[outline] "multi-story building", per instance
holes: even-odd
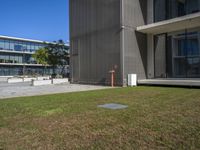
[[[109,71],[113,69],[115,70],[116,83],[120,85],[127,85],[127,75],[132,73],[137,74],[139,80],[146,79],[175,79],[179,78],[189,80],[189,79],[200,78],[200,0],[70,0],[70,11],[71,17],[70,21],[71,29],[71,51],[72,81],[74,82],[89,83],[110,83],[110,76]]]
[[[4,36],[0,36],[0,76],[13,76],[25,74],[28,75],[39,74],[43,74],[44,72],[44,66],[41,64],[37,64],[35,60],[34,60],[32,56],[35,52],[36,51],[41,48],[47,46],[48,42],[43,41],[26,39],[13,37]],[[51,66],[47,66],[45,70],[45,74],[52,74],[52,68]]]

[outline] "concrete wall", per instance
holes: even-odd
[[[148,35],[147,36],[147,78],[149,79],[154,78],[155,74],[154,63],[154,35],[150,34]],[[155,23],[154,22],[154,0],[148,0],[147,3],[147,24]]]
[[[109,71],[116,65],[116,77],[118,84],[121,84],[120,63],[120,0],[70,0],[70,26],[71,34],[70,32],[71,40],[70,38],[71,48],[71,52],[72,82],[100,84],[110,83],[110,76]]]
[[[147,20],[147,0],[123,0],[122,7],[122,14],[123,38],[123,42],[124,48],[123,46],[124,58],[124,70],[123,74],[124,84],[127,83],[126,78],[127,80],[127,75],[131,73],[137,74],[139,79],[143,79],[146,78],[147,54],[147,37],[145,34],[139,33],[135,31],[136,27],[146,24]]]
[[[87,83],[94,83],[101,84],[110,82],[110,76],[109,72],[115,65],[116,69],[116,75],[117,83],[121,85],[127,84],[127,74],[132,73],[137,74],[139,79],[143,79],[147,77],[147,35],[135,31],[136,27],[143,25],[153,19],[148,20],[147,17],[154,17],[147,15],[147,0],[76,0],[70,0],[70,20],[71,52],[72,82]]]
[[[166,38],[167,38],[165,34],[161,34],[161,35],[154,36],[154,48],[155,56],[154,54],[155,58],[155,77],[158,78],[165,78],[166,76]]]

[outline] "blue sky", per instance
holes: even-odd
[[[53,41],[63,39],[65,42],[69,40],[69,17],[68,4],[68,0],[0,0],[0,35],[12,36],[17,37],[25,38],[34,39],[45,41]]]

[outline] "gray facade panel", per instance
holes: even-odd
[[[72,76],[72,81],[81,83],[104,84],[110,83],[110,75],[109,71],[116,66],[116,75],[117,83],[121,85],[120,64],[120,4],[120,0],[70,0],[70,12],[71,16],[70,20],[71,32],[71,54]],[[76,45],[78,43],[78,52],[76,55],[72,52],[76,50]]]
[[[158,78],[162,78],[166,77],[166,35],[164,34],[156,36],[154,38],[154,46],[155,52],[154,50],[155,56],[155,77]]]
[[[123,39],[124,45],[124,50],[123,48],[124,54],[124,80],[126,80],[127,76],[129,73],[133,73],[137,74],[139,79],[143,79],[146,78],[147,54],[147,36],[136,32],[135,29],[137,27],[145,24],[147,19],[146,20],[147,14],[147,1],[145,0],[134,0],[134,2],[131,0],[124,0],[123,3],[123,14],[124,20],[123,18],[123,23],[124,41]]]
[[[116,67],[116,74],[117,84],[124,85],[127,83],[126,78],[129,73],[137,73],[140,80],[146,78],[147,62],[147,37],[143,34],[135,32],[136,27],[147,23],[147,0],[99,0],[70,0],[70,10],[71,16],[70,20],[71,24],[71,55],[72,77],[72,82],[87,83],[110,83],[110,76],[109,71],[115,67]],[[78,43],[78,50],[76,50],[76,43]],[[73,53],[74,51],[78,51],[78,53]]]
[[[150,79],[154,78],[154,72],[155,74],[154,67],[154,36],[152,34],[148,34],[150,35],[147,35],[147,78]]]

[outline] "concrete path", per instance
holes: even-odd
[[[51,94],[62,93],[74,92],[83,91],[89,91],[91,90],[106,89],[111,87],[101,86],[88,85],[70,84],[53,85],[41,86],[31,86],[31,83],[29,82],[25,83],[21,83],[9,84],[5,82],[0,82],[0,99],[16,97],[30,96],[41,95]]]

